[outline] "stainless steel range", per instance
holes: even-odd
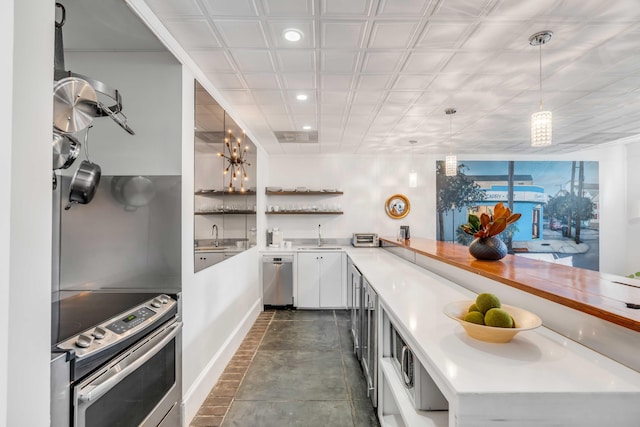
[[[181,328],[178,295],[150,293],[88,291],[75,293],[52,303],[52,347],[51,380],[52,394],[51,423],[52,427],[175,426],[180,425],[181,378]]]

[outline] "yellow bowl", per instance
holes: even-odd
[[[512,328],[505,328],[482,325],[469,322],[463,320],[468,312],[468,308],[476,301],[470,300],[451,302],[445,306],[443,310],[446,315],[459,322],[469,336],[482,341],[496,343],[502,343],[509,342],[519,331],[530,330],[539,327],[542,323],[541,319],[536,315],[526,310],[514,306],[504,305],[501,308],[508,312],[513,318],[516,326]]]

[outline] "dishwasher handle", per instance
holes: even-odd
[[[287,256],[265,256],[267,257],[263,257],[263,263],[268,264],[292,264],[293,262],[293,257]]]

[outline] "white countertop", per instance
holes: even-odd
[[[313,244],[301,244],[297,245],[293,245],[289,248],[281,247],[264,247],[260,249],[260,252],[271,253],[278,253],[309,252],[323,252],[342,251],[346,250],[349,246],[338,244],[325,244],[319,247]]]
[[[562,420],[567,411],[578,411],[581,422],[591,418],[596,426],[598,417],[609,420],[609,425],[638,427],[640,422],[640,374],[544,327],[520,332],[511,342],[503,344],[486,343],[468,337],[461,326],[443,313],[443,306],[452,301],[475,299],[475,294],[418,266],[380,249],[346,248],[348,254],[378,294],[382,308],[389,312],[394,322],[452,406],[460,425],[483,425],[469,422],[491,404],[507,420],[514,416],[512,412],[533,412],[523,418],[535,425],[535,420]],[[538,425],[569,425],[547,423]]]

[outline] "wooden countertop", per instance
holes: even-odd
[[[597,317],[640,333],[640,310],[626,307],[626,303],[640,304],[640,288],[637,280],[603,273],[510,255],[499,261],[478,261],[470,255],[466,246],[421,238],[414,238],[405,242],[398,241],[394,238],[380,238],[383,242],[410,250],[416,253],[480,275],[546,299]]]

